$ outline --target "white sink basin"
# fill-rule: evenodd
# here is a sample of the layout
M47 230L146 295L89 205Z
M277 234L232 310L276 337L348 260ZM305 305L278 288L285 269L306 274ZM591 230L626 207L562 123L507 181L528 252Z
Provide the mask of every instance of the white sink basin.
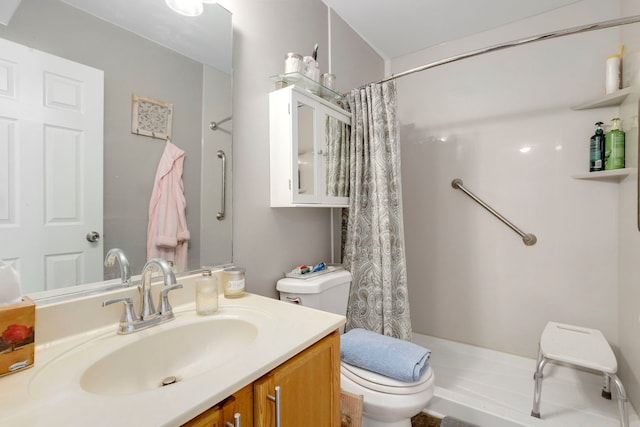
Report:
M176 383L187 381L213 369L224 369L223 365L251 348L264 326L270 323L263 313L253 310L235 309L221 311L211 316L203 317L191 313L181 316L170 322L128 335L117 335L115 331L70 350L41 368L30 383L30 393L36 397L44 397L73 389L99 395L129 395L164 388L170 389L172 385L163 386L163 381L174 376Z
M179 326L141 339L107 355L93 364L82 375L80 383L83 389L92 393L113 395L128 394L161 387L164 380L171 377L178 381L190 378L222 364L232 358L247 347L257 337L257 328L252 324L241 319L225 318L214 318L210 321Z

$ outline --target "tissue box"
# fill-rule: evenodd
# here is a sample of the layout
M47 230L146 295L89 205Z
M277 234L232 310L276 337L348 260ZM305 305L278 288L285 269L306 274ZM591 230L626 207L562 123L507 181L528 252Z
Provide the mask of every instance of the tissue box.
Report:
M35 324L35 304L29 297L23 297L23 302L2 306L0 306L0 376L20 371L34 365L34 352L35 344L34 340Z

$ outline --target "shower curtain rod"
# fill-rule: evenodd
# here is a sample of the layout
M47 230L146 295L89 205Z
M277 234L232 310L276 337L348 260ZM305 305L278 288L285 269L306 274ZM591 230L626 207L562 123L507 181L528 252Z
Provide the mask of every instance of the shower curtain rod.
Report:
M509 48L534 42L546 40L586 32L640 22L640 15L636 15L630 17L622 18L594 23L551 32L519 39L464 53L440 60L396 74L386 77L380 80L373 83L378 84L393 80L418 72L472 57Z

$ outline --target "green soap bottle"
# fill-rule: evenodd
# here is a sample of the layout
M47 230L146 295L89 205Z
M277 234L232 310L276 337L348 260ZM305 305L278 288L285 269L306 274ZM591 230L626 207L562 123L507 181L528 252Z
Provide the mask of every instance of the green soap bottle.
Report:
M605 136L604 132L602 128L603 122L598 121L596 124L596 129L595 133L590 139L590 172L599 171L604 170L604 158L605 140Z
M611 130L605 135L605 170L610 170L625 168L625 133L620 128L620 118L613 118Z

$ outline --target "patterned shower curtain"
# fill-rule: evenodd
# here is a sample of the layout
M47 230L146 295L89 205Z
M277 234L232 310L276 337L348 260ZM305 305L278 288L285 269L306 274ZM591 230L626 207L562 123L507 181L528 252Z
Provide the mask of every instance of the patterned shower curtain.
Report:
M354 275L348 305L346 330L362 328L406 340L411 340L411 326L407 284L401 191L399 130L396 115L396 88L394 81L352 90L347 99L352 115L352 124L350 144L350 204L347 215L343 265Z
M326 181L327 195L335 197L345 197L349 196L349 171L350 161L349 156L350 132L351 126L347 123L341 121L334 117L328 116L326 122L325 128L326 134L326 150L327 154L326 159Z

